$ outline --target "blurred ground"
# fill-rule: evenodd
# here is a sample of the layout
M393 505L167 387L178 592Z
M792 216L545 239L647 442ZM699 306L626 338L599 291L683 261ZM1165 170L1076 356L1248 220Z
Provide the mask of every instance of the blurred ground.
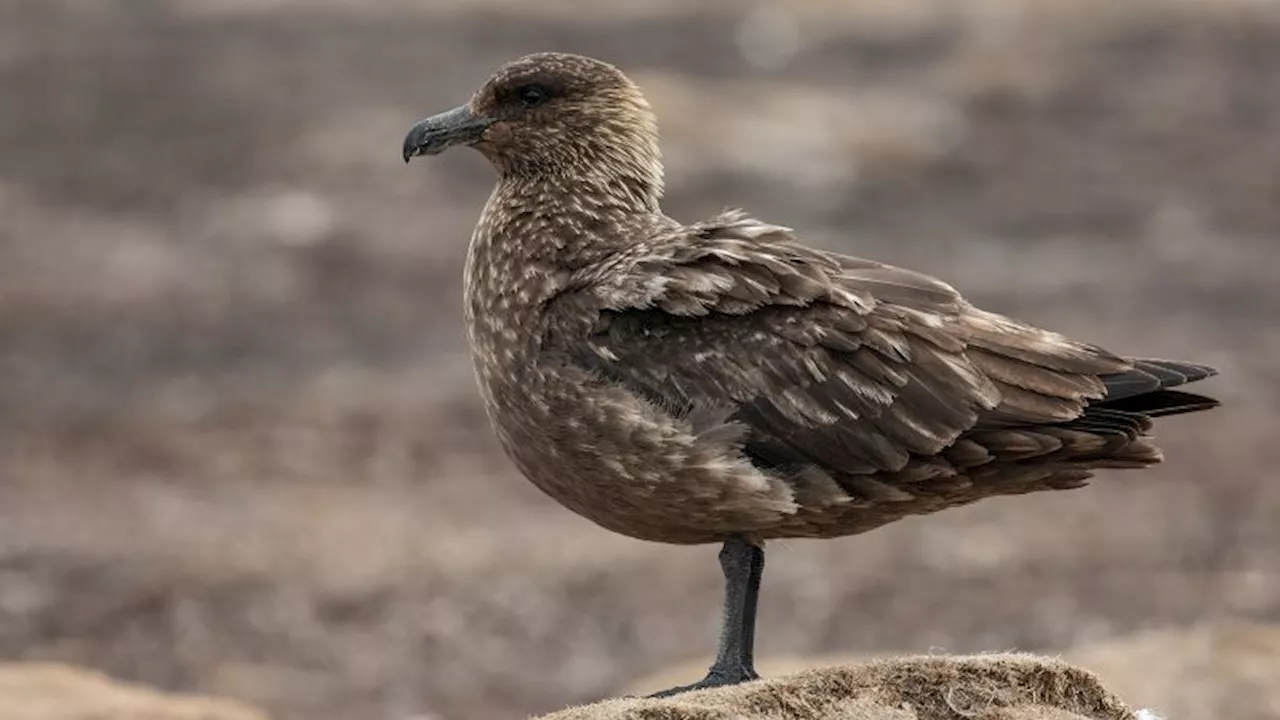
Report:
M265 715L240 702L190 695L159 692L143 686L113 680L101 673L53 663L28 662L24 663L0 663L0 711L7 720L267 720Z
M673 660L711 653L719 585L714 548L671 548L615 537L567 513L515 475L486 429L460 326L461 256L492 177L480 157L460 152L405 169L397 154L404 131L419 116L458 104L500 61L543 48L585 52L618 62L643 84L662 118L669 166L668 212L687 221L734 204L799 231L812 242L940 274L983 305L1137 355L1182 357L1218 365L1223 376L1204 385L1228 404L1222 411L1161 423L1169 464L1145 473L1113 473L1076 492L998 500L838 541L773 544L761 611L761 653L1046 649L1222 617L1280 619L1280 449L1274 441L1280 384L1280 5L1262 0L821 1L780 4L637 2L568 3L248 0L0 0L0 515L0 658L77 662L163 688L227 695L262 706L279 719L514 717L600 697ZM1218 717L1227 707L1208 706L1183 720Z

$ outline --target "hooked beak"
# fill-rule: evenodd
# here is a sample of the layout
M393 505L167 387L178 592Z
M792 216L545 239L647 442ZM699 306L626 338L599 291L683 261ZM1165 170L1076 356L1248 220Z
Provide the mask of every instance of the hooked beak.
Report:
M491 124L492 120L475 116L465 104L455 109L429 117L420 121L411 128L403 141L403 158L406 163L417 155L436 155L454 145L465 144L472 144L479 140L483 131Z

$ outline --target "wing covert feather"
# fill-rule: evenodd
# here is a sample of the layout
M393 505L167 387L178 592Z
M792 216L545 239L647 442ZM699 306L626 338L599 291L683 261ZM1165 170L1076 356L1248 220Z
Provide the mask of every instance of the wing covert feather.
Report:
M575 360L677 414L721 407L749 428L746 450L762 463L776 465L817 465L845 475L900 471L912 457L935 456L951 445L956 456L982 460L988 451L970 441L956 445L961 436L980 429L1072 421L1090 401L1107 393L1100 375L1126 371L1128 362L1099 349L974 308L946 283L914 271L799 246L788 230L733 212L646 244L608 268L585 270L574 283L597 314L591 333L570 350ZM1039 445L1023 449L1010 445L1004 452L1045 452ZM992 435L1008 445L1014 435Z

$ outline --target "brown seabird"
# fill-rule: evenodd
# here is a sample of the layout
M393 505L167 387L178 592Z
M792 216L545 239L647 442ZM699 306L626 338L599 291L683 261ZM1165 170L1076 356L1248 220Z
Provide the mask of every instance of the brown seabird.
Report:
M527 478L563 505L610 530L644 540L684 544L720 542L726 593L718 655L705 680L660 694L755 679L752 657L755 612L766 538L832 537L861 533L912 514L930 513L990 496L1079 487L1099 468L1141 468L1162 460L1150 430L1152 417L1213 408L1217 401L1170 388L1217 374L1211 367L1185 362L1131 359L972 306L947 284L917 272L801 245L791 230L735 210L686 226L660 210L663 178L656 118L638 88L619 70L601 60L546 52L521 58L500 68L465 105L418 122L403 141L404 160L463 144L481 151L500 176L472 236L465 271L465 319L481 392L501 445Z

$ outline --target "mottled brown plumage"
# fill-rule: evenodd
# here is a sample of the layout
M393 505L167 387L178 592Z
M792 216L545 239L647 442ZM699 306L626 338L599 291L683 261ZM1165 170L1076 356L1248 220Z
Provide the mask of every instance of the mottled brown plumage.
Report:
M688 226L661 214L662 172L655 117L635 84L609 64L579 56L539 53L501 68L464 107L419 123L404 141L405 160L459 143L474 146L492 162L500 177L472 238L465 274L467 327L484 402L504 448L527 478L562 504L610 530L647 540L690 544L746 538L746 547L774 537L830 537L863 532L911 514L928 513L995 495L1078 487L1098 468L1144 467L1162 459L1149 430L1152 416L1212 408L1215 400L1168 389L1215 373L1193 363L1130 359L973 307L944 282L912 271L803 246L789 229L734 211ZM749 626L744 676L749 678Z

